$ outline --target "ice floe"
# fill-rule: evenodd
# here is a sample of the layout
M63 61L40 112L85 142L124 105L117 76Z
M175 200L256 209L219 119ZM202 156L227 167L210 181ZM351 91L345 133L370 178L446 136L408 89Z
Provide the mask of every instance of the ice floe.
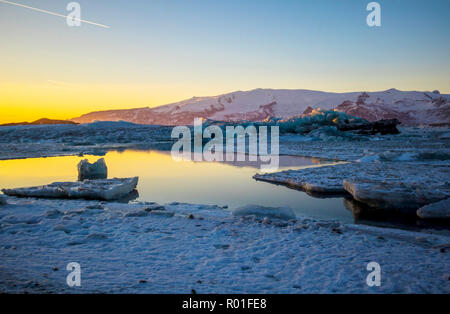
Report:
M354 163L342 164L297 170L291 170L277 173L261 174L254 175L254 179L301 188L308 192L324 193L347 192L352 195L354 199L375 208L410 212L414 212L422 206L445 199L450 197L450 166L444 165L386 162L381 163Z
M426 219L450 219L450 198L447 198L447 199L434 203L425 206L421 208L417 211L417 215L421 218Z
M336 165L316 167L299 170L289 170L276 173L256 174L254 177L256 180L285 185L289 187L303 190L308 193L313 194L344 194L346 193L343 186L343 181L349 174L352 169L352 165L341 164L343 165Z
M48 185L33 187L10 189L2 189L3 193L10 196L27 197L50 198L98 199L101 200L116 200L125 197L129 194L136 188L138 181L138 177L131 178L120 178L96 180L87 180L76 182L56 182Z

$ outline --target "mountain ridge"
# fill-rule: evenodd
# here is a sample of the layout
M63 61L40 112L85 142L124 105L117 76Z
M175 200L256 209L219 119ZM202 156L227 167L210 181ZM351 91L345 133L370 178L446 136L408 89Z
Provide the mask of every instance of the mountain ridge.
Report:
M24 122L10 123L0 124L0 127L5 126L12 126L31 125L41 125L68 124L72 125L77 124L79 124L75 122L70 120L60 120L44 118L43 118L30 122Z
M87 123L97 121L125 121L142 124L179 125L192 125L194 118L203 118L222 121L232 122L244 120L257 121L263 121L268 117L287 118L304 114L312 109L337 110L371 121L396 118L406 125L435 124L450 124L450 95L442 95L437 91L430 92L410 91L401 91L394 88L377 92L356 92L340 93L298 89L259 89L247 91L237 91L216 96L194 97L177 102L151 108L147 107L98 111L88 113L70 120L79 123Z

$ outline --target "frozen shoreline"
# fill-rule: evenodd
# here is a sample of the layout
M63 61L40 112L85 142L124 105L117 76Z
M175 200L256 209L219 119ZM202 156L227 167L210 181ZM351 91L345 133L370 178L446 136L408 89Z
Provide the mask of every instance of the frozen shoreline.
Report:
M234 217L224 209L216 206L172 203L163 210L144 210L156 204L127 204L77 200L53 200L6 197L8 205L0 205L0 292L66 293L89 292L118 293L190 293L192 289L199 293L450 293L450 280L449 237L437 231L415 232L356 225L344 225L337 222L303 217L294 222L262 220L249 217ZM168 145L167 128L105 123L82 126L47 126L0 129L1 159L90 154L101 155L110 150ZM372 167L375 162L403 165L404 161L430 168L448 166L450 158L450 138L448 129L421 129L415 128L399 135L360 141L333 139L311 142L306 136L280 136L280 153L358 162L346 167ZM65 266L70 262L79 262L82 268L82 287L74 289L65 284L66 273ZM366 264L373 261L380 263L382 270L382 286L370 288L366 284Z
M261 174L255 174L254 179L277 184L281 184L303 190L308 193L351 195L354 199L376 209L383 210L396 211L413 214L423 206L444 200L450 197L450 186L448 182L450 175L450 165L417 163L411 162L355 162L350 163L295 170L289 170L281 172Z
M115 293L190 293L192 288L198 293L450 293L449 273L450 257L442 245L450 243L450 237L438 234L422 233L355 225L343 225L337 222L300 217L295 221L263 221L252 216L234 217L221 207L172 203L165 206L165 210L160 210L156 204L135 203L129 204L74 200L23 199L8 197L9 205L1 206L0 219L0 292L65 293L90 292ZM82 286L77 288L70 288L65 284L66 266L69 262L78 262L82 269ZM382 287L367 287L365 280L368 273L364 267L373 260L382 266Z

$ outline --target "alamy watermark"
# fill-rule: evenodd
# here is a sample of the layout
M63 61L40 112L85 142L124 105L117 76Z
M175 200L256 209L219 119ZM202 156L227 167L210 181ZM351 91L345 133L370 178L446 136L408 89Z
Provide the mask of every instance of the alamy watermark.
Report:
M189 126L178 126L173 128L171 137L178 140L172 146L171 154L174 160L179 161L183 160L192 161L225 161L229 162L238 161L246 161L255 162L260 161L260 170L277 170L279 166L279 126L270 126L270 141L267 126L257 126L251 125L244 127L240 125L228 126L225 127L225 142L224 139L224 131L220 126L212 125L203 128L202 119L196 118L194 120L193 135Z
M81 267L79 263L73 262L67 263L66 270L70 272L67 276L66 278L66 282L69 287L80 287L81 285Z
M369 262L366 268L368 272L369 270L370 272L366 278L366 282L369 287L375 287L373 286L380 287L381 285L381 266L376 262Z
M66 9L66 10L71 12L67 15L66 20L67 25L71 27L75 26L79 27L81 24L81 7L79 3L77 2L71 2L67 4Z
M368 26L371 27L380 27L381 25L381 5L377 2L371 2L367 5L366 9L367 11L371 11L366 20Z

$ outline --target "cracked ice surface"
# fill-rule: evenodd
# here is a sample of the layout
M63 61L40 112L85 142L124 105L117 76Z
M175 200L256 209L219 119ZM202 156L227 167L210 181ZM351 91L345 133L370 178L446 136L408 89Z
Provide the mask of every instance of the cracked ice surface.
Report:
M275 173L254 175L256 179L300 188L308 192L319 192L324 193L343 192L347 191L357 200L373 207L387 209L414 211L424 205L442 200L450 197L450 165L425 164L401 162L373 162L371 163L352 163L297 170L291 170Z
M446 250L440 250L439 246L450 242L450 238L443 235L350 225L307 218L281 223L258 220L251 216L235 217L218 207L175 203L164 205L141 203L127 204L74 200L20 199L8 196L8 205L3 206L0 215L0 292L67 293L92 292L115 293L189 293L193 288L199 293L422 293L450 293L449 269L442 266L450 265L450 256ZM366 265L373 260L382 266L382 286L370 288L366 283ZM81 287L69 288L66 284L66 264L77 261L81 267Z

